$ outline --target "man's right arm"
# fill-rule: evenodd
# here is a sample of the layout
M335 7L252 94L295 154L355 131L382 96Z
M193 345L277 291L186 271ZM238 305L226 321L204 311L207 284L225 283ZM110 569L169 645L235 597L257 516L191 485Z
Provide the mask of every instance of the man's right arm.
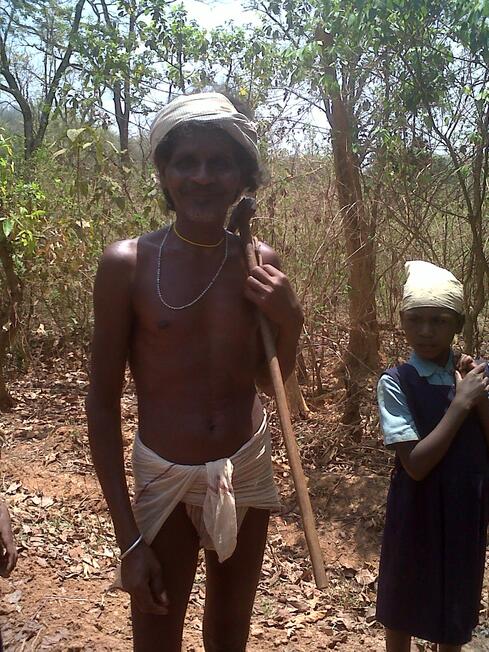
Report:
M131 326L131 293L134 265L133 242L125 241L110 245L105 251L98 268L94 291L94 329L90 375L90 385L86 403L90 446L96 471L113 520L117 542L122 551L126 550L139 535L131 509L124 469L121 423L120 402L124 378Z
M122 241L109 246L101 259L96 278L94 292L94 313L95 317L90 376L90 385L86 403L90 447L95 468L113 521L117 542L122 552L126 551L140 536L132 511L125 474L121 425L121 411L120 402L130 341L132 324L132 310L131 299L136 260L136 241ZM161 575L161 568L150 548L143 541L123 560L122 575L124 587L136 600L141 611L164 615L168 612Z

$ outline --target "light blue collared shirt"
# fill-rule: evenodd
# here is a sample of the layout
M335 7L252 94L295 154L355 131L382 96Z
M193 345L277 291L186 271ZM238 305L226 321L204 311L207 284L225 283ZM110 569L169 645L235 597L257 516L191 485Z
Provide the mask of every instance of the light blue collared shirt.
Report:
M378 382L377 389L377 394L381 427L384 439L384 443L387 447L397 443L411 441L416 441L420 439L404 393L394 379L387 375L382 375ZM436 385L454 385L454 370L453 353L451 352L447 363L443 368L433 362L420 358L414 351L407 362L414 366L420 376L426 378L429 384Z

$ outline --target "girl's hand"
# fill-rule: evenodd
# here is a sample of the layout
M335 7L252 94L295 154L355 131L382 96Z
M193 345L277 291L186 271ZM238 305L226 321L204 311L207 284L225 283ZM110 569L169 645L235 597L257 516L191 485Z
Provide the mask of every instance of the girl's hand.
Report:
M477 366L472 356L465 354L461 354L456 364L456 368L460 373L463 378L469 372Z
M4 577L8 577L16 565L17 559L17 551L13 537L8 509L5 503L0 502L0 576Z
M459 370L455 370L456 390L455 400L463 409L468 410L472 409L478 401L483 398L487 398L487 394L489 387L489 379L485 375L486 364L485 362L476 366L466 373L463 378Z

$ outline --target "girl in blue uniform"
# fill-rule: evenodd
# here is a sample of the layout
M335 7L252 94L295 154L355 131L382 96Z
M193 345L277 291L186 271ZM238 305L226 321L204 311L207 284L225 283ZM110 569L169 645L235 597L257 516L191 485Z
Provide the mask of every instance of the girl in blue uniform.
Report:
M465 366L471 369L462 375L455 367L451 344L455 335L463 327L463 289L461 283L448 271L422 261L406 262L408 277L404 289L400 322L413 352L407 363L386 371L378 382L378 399L385 444L397 452L388 497L378 583L377 618L386 628L386 648L388 652L409 652L412 635L436 643L440 652L457 652L471 639L472 631L477 624L484 568L487 529L489 513L489 402L487 398L488 380L485 375L485 364L475 365L465 356Z

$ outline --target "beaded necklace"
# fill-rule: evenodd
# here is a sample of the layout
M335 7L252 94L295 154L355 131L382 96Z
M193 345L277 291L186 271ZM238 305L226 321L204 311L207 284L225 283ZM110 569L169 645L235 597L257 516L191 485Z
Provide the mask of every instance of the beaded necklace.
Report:
M171 225L168 229L161 243L159 248L156 279L156 287L158 296L162 304L166 307L172 310L181 310L190 307L199 301L210 289L214 284L223 268L227 260L228 254L228 234L225 230L224 240L225 244L225 250L223 259L215 274L205 289L194 299L185 305L179 306L170 305L163 297L161 291L161 261L163 249L169 234L172 229L175 225Z

